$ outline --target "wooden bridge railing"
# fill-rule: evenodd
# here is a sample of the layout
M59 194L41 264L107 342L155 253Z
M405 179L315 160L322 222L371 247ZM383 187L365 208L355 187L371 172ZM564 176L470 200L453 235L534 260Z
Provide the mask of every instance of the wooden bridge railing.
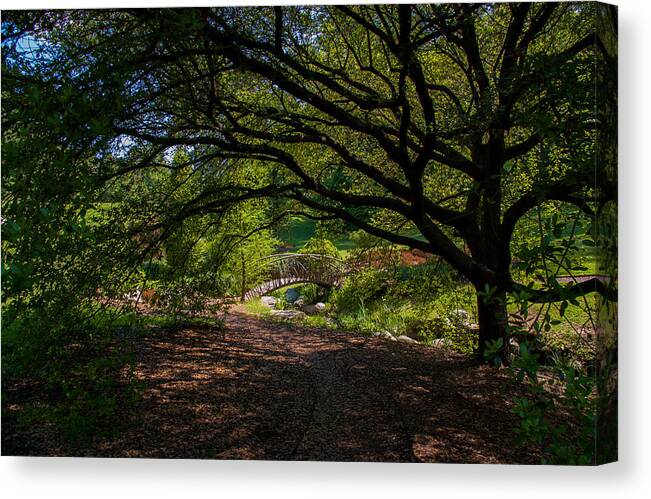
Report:
M245 300L261 296L288 285L302 283L314 283L322 286L329 287L340 285L345 274L345 265L343 261L335 257L318 254L284 253L261 258L257 263L265 268L265 281L246 292L244 296Z

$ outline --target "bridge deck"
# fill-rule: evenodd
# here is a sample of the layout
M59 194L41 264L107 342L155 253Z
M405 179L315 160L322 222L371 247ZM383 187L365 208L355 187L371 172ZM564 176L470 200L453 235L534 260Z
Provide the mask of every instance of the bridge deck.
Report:
M278 289L295 284L312 283L326 287L334 287L339 285L339 282L318 282L309 278L297 277L285 277L287 278L274 279L261 284L251 289L245 293L245 300L249 300L253 298L264 296Z

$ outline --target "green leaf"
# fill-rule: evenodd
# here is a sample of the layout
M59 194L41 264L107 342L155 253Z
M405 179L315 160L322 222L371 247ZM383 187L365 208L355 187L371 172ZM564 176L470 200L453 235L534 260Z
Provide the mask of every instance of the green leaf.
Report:
M568 306L568 302L566 301L562 301L560 307L559 312L561 317L563 317Z

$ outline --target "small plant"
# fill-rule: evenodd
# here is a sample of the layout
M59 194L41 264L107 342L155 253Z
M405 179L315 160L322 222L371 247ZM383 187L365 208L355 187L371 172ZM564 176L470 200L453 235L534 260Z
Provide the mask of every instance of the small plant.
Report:
M319 315L311 315L313 316L308 316L304 319L303 319L306 324L313 327L328 328L334 327L333 325L326 317Z
M543 446L545 453L543 464L565 464L578 465L593 464L595 457L594 452L596 413L596 387L594 378L566 363L558 362L552 371L543 373L537 355L532 353L525 342L520 345L518 354L514 357L510 369L513 376L520 382L524 382L529 396L517 398L515 406L512 410L520 419L520 425L516 430L521 442L532 442ZM560 408L564 408L571 416L575 423L575 428L556 421ZM555 398L552 394L557 386L561 389L561 396Z
M297 288L299 294L303 299L306 304L310 304L316 302L319 298L321 296L322 292L318 285L310 283L311 284L304 284Z
M88 310L57 308L57 316L33 313L27 314L7 325L3 332L3 382L10 383L12 379L21 379L38 388L38 395L22 414L17 415L20 424L38 421L53 424L73 442L85 442L97 435L108 435L117 430L124 415L129 413L138 399L140 387L133 377L133 364L135 360L130 350L129 338L136 334L140 324L133 314L117 315L110 310L99 311L89 320L80 320ZM3 397L3 405L11 402Z
M274 308L278 310L285 310L289 308L289 303L286 298L284 294L279 294L281 295L278 295L275 303Z

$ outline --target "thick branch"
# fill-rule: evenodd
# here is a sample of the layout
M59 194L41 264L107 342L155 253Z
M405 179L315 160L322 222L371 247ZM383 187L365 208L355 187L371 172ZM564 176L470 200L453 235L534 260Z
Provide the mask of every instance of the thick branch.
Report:
M517 221L529 211L535 207L547 201L552 200L562 201L576 205L589 216L595 215L588 203L589 200L577 195L576 191L585 185L581 183L576 179L564 179L548 186L541 186L537 190L526 193L506 210L503 217L502 226L502 234L505 241L509 241L513 233Z
M534 290L528 287L518 283L512 283L508 291L513 292L518 292L526 294L527 300L532 303L551 303L571 299L593 293L598 293L607 299L613 301L617 301L617 289L612 287L604 278L596 276L584 281L579 281L558 289Z

